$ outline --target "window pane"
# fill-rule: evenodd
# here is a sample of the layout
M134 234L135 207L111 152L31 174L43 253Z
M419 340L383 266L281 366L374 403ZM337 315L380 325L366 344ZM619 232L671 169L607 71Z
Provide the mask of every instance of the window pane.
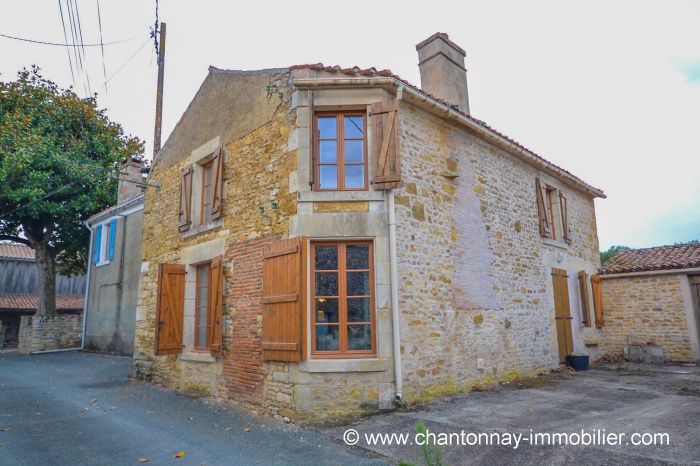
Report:
M200 287L198 291L198 301L197 306L200 307L206 307L207 303L207 294L208 288L206 287Z
M364 169L364 165L345 165L345 188L365 188Z
M363 138L363 116L344 116L344 138Z
M315 254L315 269L320 270L338 270L338 246L315 246L314 252Z
M337 163L337 141L333 140L329 140L327 141L319 141L319 159L321 163Z
M338 272L316 272L315 289L315 296L338 296Z
M316 350L321 351L335 351L339 350L339 325L318 325L316 328Z
M357 269L369 269L369 245L348 245L346 248L346 266L348 270Z
M323 165L319 167L319 183L321 189L337 189L337 165Z
M370 322L370 298L349 298L347 301L347 318L348 322Z
M360 140L347 140L344 142L345 146L345 161L349 163L354 162L364 162L364 141Z
M200 266L198 269L199 274L198 272L199 285L202 286L206 285L208 282L208 277L209 267L207 266Z
M197 341L196 345L199 347L205 347L206 345L206 326L202 326L197 328Z
M371 325L348 325L348 350L371 350Z
M339 305L338 298L318 298L316 301L316 323L339 323Z
M369 272L347 272L347 296L355 296L368 295L370 294L369 277Z
M335 116L318 116L317 123L319 138L324 139L331 138L336 138L336 121L337 121Z

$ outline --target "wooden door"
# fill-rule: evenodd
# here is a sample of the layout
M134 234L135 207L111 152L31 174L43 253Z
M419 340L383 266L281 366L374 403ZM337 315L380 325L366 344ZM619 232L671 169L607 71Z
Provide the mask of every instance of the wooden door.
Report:
M552 274L555 309L555 322L557 335L559 358L560 362L565 362L567 355L573 352L572 319L570 312L568 285L568 275L566 271L562 269L552 268Z
M161 263L159 267L159 275L156 330L156 353L161 355L172 354L178 354L182 352L183 338L184 291L185 275L185 266L181 264L169 264Z

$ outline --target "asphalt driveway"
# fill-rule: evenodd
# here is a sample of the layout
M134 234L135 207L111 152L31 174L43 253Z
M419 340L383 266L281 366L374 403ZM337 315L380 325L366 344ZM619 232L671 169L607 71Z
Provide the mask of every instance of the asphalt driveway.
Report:
M417 410L375 416L349 426L341 426L321 429L340 440L349 427L357 432L358 445L396 460L405 459L421 464L421 449L415 443L424 437L414 437L416 421L424 421L435 443L443 442L444 464L530 465L601 464L651 465L662 464L700 464L700 368L695 366L608 364L587 372L561 374L510 384L494 391L472 392L430 404ZM616 441L619 445L535 446L529 444L530 434L581 434L582 430L595 434L596 430L604 434L626 434ZM379 433L410 433L413 446L368 444L366 435ZM654 443L650 436L630 438L634 434L668 434L669 444L660 445L665 441L659 435L655 445L633 445L642 442ZM479 446L475 434L494 434L488 441L501 442L500 446ZM520 446L506 445L512 434L523 434ZM579 443L575 435L566 437L570 443ZM547 443L547 436L541 435L538 443ZM441 434L453 434L451 438Z
M130 358L71 352L31 356L4 353L0 355L0 465L117 465L138 464L147 459L149 464L244 465L307 464L386 464L386 460L359 448L346 447L316 432L178 394L172 391L129 380ZM173 458L179 452L186 453L181 458Z

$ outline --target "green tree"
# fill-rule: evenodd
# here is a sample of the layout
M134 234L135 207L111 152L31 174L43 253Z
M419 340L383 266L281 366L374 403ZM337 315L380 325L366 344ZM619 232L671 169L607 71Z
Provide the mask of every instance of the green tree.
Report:
M629 250L632 248L625 246L619 245L615 245L610 247L607 251L600 251L600 260L601 264L604 264L610 260L621 251Z
M38 270L38 315L55 315L55 272L74 274L85 270L90 233L83 223L87 218L115 202L117 178L113 176L122 158L142 154L143 142L125 134L121 126L108 120L104 109L98 109L95 97L80 98L70 90L62 89L42 76L39 67L33 66L30 70L22 69L14 82L0 82L0 240L11 240L34 248Z

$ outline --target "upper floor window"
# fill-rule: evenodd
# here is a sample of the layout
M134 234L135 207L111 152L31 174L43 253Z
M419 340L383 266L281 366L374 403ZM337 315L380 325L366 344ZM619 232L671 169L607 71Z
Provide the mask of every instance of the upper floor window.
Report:
M97 225L94 230L93 237L93 255L92 260L95 265L103 265L108 263L113 260L114 256L116 236L116 229L117 219L113 217L110 221Z
M366 122L366 113L355 111L343 112L319 112L315 114L314 123L314 167L315 177L314 184L317 190L366 190L368 186Z
M211 213L212 191L212 175L213 161L210 161L202 166L201 173L201 184L202 188L201 199L200 220L200 224L208 223L210 218Z
M554 240L559 240L569 244L572 240L568 211L568 203L567 198L562 191L554 187L547 185L538 178L536 180L536 193L540 232L541 236L547 238Z

